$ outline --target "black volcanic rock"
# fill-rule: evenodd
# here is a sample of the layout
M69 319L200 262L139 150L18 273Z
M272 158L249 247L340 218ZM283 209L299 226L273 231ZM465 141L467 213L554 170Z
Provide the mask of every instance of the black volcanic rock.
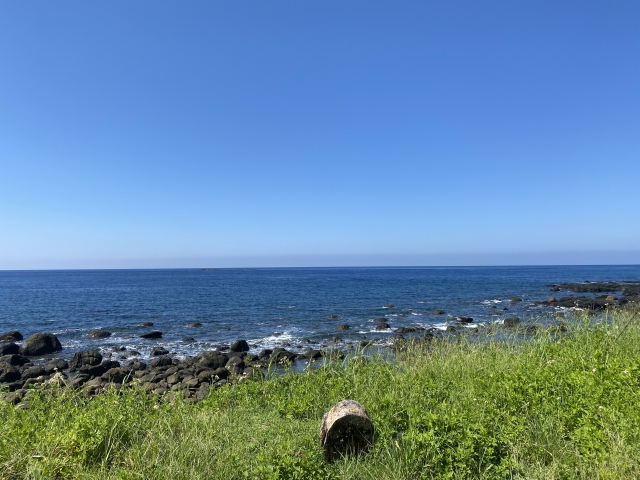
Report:
M245 352L250 350L250 348L246 340L238 340L231 345L229 349L232 352Z
M38 356L53 353L62 350L62 346L56 336L52 333L40 332L29 337L23 344L20 349L20 354L28 356Z
M141 338L148 339L157 339L162 338L162 332L158 331L153 331L151 332L150 332L140 335Z
M12 331L5 332L4 334L0 335L0 341L16 342L19 341L23 340L23 336L19 331L15 330L10 330Z

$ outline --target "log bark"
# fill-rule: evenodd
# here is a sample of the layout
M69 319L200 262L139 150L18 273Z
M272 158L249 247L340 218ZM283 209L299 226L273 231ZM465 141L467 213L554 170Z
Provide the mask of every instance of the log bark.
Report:
M366 451L373 445L374 435L374 427L363 406L354 400L342 400L323 416L320 438L325 457L329 461L333 461L341 456L358 454Z

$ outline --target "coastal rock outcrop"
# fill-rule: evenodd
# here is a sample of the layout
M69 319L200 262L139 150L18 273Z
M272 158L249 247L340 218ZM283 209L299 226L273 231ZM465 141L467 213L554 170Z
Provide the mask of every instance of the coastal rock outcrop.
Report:
M27 356L37 356L49 354L62 350L62 346L57 337L53 333L39 332L29 337L22 345L20 349L20 354Z
M229 349L232 352L247 352L251 349L246 341L247 340L238 340L231 345Z

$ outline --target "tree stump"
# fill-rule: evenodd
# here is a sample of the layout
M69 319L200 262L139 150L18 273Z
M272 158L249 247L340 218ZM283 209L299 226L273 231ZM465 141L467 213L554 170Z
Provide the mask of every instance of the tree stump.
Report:
M367 415L365 408L357 402L352 400L342 400L323 416L320 438L325 457L330 462L344 455L356 454L367 451L373 444L374 430L373 424Z

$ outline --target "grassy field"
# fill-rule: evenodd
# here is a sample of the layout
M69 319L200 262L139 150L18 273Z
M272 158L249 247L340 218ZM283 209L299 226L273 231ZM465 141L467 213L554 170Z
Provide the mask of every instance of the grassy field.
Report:
M631 311L618 311L595 322L587 316L568 321L568 331L560 335L542 332L525 342L483 341L432 342L427 348L408 349L395 363L360 359L329 365L301 374L290 374L220 389L201 403L154 399L134 389L119 395L115 392L88 399L78 393L65 390L56 396L32 393L29 409L21 409L0 401L0 478L244 479L321 479L522 478L553 479L640 478L640 318L631 318ZM365 406L377 430L376 446L366 455L326 464L319 445L319 427L323 413L341 399L354 399Z

